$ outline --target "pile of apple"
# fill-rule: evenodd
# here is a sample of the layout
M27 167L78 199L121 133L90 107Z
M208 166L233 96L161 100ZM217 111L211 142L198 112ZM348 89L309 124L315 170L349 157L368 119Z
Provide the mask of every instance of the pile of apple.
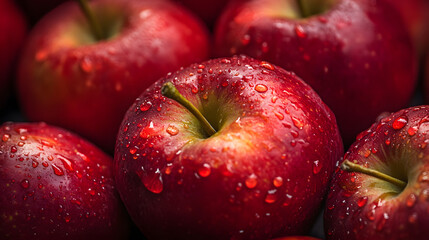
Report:
M226 240L399 239L428 239L429 233L429 105L421 105L429 102L429 2L425 0L224 0L202 1L180 0L95 0L63 1L0 0L0 178L0 239L140 239L159 240L182 239Z

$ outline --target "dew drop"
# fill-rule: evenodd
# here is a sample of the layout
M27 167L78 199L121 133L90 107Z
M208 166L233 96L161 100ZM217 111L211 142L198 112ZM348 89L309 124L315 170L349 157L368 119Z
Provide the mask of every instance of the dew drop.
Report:
M174 136L178 134L179 132L178 128L172 125L169 125L166 130L168 134L171 134L169 135Z
M271 190L269 190L265 198L265 202L270 204L276 202L277 200L277 193L276 195L277 190L275 189Z
M245 184L247 188L252 189L256 187L257 183L257 178L255 174L252 174L245 180Z
M251 40L250 35L246 34L246 36L245 34L241 40L241 43L245 46L249 44L250 42L250 38Z
M283 184L283 178L279 176L278 176L276 177L275 177L273 181L273 185L276 187L281 187Z
M300 25L296 25L295 27L295 31L296 35L300 38L305 38L307 36L302 26Z
M414 213L410 215L408 219L409 223L413 223L412 224L416 222L418 217L417 213Z
M11 153L16 153L17 151L17 147L16 146L12 146L11 149Z
M412 193L407 197L406 202L407 207L412 207L414 206L417 199L415 194Z
M136 153L137 149L138 148L133 147L129 149L130 154L132 154L132 155Z
M152 105L151 102L147 101L149 102L145 102L140 105L140 110L142 111L146 111L150 109Z
M32 163L32 167L35 168L40 164L35 160L33 158Z
M20 184L22 185L20 186L26 189L29 187L29 180L25 179L23 179Z
M11 136L10 134L4 134L2 137L2 141L5 142L9 140Z
M284 203L283 201L283 206L289 206L292 202L292 200L293 196L289 194L286 194L285 197L286 197Z
M304 125L304 123L298 118L294 116L291 117L291 118L293 122L293 123L297 128L302 129Z
M155 193L157 194L162 192L163 188L163 184L161 172L158 168L156 171L152 173L140 172L140 174L139 175L143 184L150 192Z
M368 200L368 197L366 196L359 198L357 202L357 204L360 208L361 207L365 206Z
M415 135L416 134L418 130L417 126L412 126L414 127L410 127L408 130L408 134L411 136Z
M424 171L420 173L418 177L418 181L421 182L429 182L429 173L428 171Z
M60 176L64 175L64 171L59 167L54 164L52 164L52 167L54 171L55 175Z
M211 168L209 164L208 163L204 163L198 170L198 175L202 177L207 177L209 176L211 172Z
M314 174L318 174L321 170L322 169L322 165L320 161L319 160L315 160L313 163L313 172Z
M90 195L94 196L96 193L94 189L90 188L88 188L88 191Z
M72 171L74 170L72 164L71 160L61 155L56 156L60 159L63 164L64 168L67 170Z
M261 49L263 53L267 53L269 50L268 43L267 42L263 42L261 48Z
M262 84L258 84L255 86L255 90L258 92L262 93L267 91L268 89L268 87Z
M401 129L407 124L408 120L405 116L400 116L402 117L399 117L393 121L392 126L395 130L397 130Z
M373 221L375 218L375 209L371 209L371 210L367 212L366 217L371 221Z
M67 215L67 216L64 217L66 223L69 223L71 219L71 217Z
M279 120L283 120L284 119L284 115L282 113L275 111L274 114Z
M267 62L263 61L260 63L261 66L269 70L274 70L275 69L273 65Z
M88 73L92 71L93 69L93 65L92 61L88 58L84 58L80 63L80 67L83 72Z

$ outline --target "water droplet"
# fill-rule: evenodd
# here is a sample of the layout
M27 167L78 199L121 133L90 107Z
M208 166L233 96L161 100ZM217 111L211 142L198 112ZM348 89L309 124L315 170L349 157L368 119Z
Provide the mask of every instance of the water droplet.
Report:
M274 113L276 117L280 120L283 120L284 119L284 115L282 113L275 111Z
M211 168L209 164L208 163L204 163L198 170L198 172L199 176L203 177L207 177L209 176L211 172Z
M291 117L291 118L293 122L293 123L297 128L302 129L304 125L303 121L298 118L294 116Z
M411 193L407 198L406 200L406 204L408 207L412 207L414 206L417 199L415 194Z
M64 170L63 172L62 168L59 167L54 164L52 164L52 168L54 171L55 175L60 176L64 175Z
M268 43L267 42L263 42L261 46L261 49L263 53L267 53L269 50Z
M418 177L418 181L421 182L429 182L429 173L428 171L424 171L420 173Z
M256 187L257 183L257 178L255 174L252 174L245 180L245 184L247 188L252 189Z
M43 184L38 184L38 188L41 189L43 188Z
M138 173L143 184L147 189L153 193L155 193L157 194L162 192L163 188L163 184L162 177L161 173L159 169L155 170L157 171L151 173L143 172Z
M16 146L12 146L11 149L11 153L16 153L17 151L17 147Z
M283 206L289 206L291 204L293 196L289 194L284 195L286 196L284 203L283 201Z
M26 189L29 187L29 180L25 179L23 179L20 184L21 184L22 187Z
M273 65L267 62L263 61L260 63L261 66L269 70L274 70L275 69Z
M71 160L61 155L56 156L60 159L63 164L64 168L67 170L72 171L74 170L72 164Z
M262 84L258 84L255 86L255 90L258 92L262 93L267 91L268 89L268 87Z
M300 25L296 25L295 28L295 32L299 38L305 38L307 36L302 26Z
M132 154L132 155L136 153L137 149L138 148L133 147L129 149L130 154Z
M408 219L409 223L413 223L412 224L416 222L418 217L417 213L414 213L410 215Z
M69 223L71 219L71 217L67 215L64 217L66 223Z
M152 103L148 101L143 103L140 105L140 110L142 111L146 111L150 109L152 105Z
M386 139L385 142L386 145L390 145L391 141L390 139Z
M410 127L408 130L408 134L411 136L415 135L416 134L418 130L417 126L412 126L414 127Z
M322 169L322 165L320 161L319 160L315 160L313 163L313 172L314 174L318 174L321 170Z
M270 204L276 202L277 198L277 193L276 195L277 190L275 189L271 190L269 190L265 198L265 202Z
M407 124L408 120L405 116L400 116L402 117L399 117L393 121L392 126L395 130L397 130L401 129Z
M198 93L198 88L194 86L194 87L191 88L191 92L195 94Z
M35 160L33 158L32 163L32 167L35 168L40 164Z
M281 187L283 184L283 178L279 176L278 176L276 177L275 177L273 181L273 185L276 187Z
M90 188L88 188L88 191L90 195L94 196L95 194L96 193L94 189Z
M365 206L368 200L368 197L366 196L359 198L357 202L357 204L360 208L361 207Z
M89 162L89 159L86 155L82 153L77 151L76 153L80 158L86 162Z
M375 218L375 209L371 209L371 210L367 212L366 217L371 221L373 221Z
M382 231L384 227L387 220L386 218L381 218L377 224L376 226L376 230L378 231Z
M10 134L4 134L2 137L2 141L5 142L9 140L11 136Z
M179 132L178 128L172 125L169 125L166 130L168 134L171 134L169 135L174 136L178 134Z
M246 36L245 34L241 40L241 43L245 46L249 44L250 42L250 38L251 40L250 35L246 34Z
M83 72L88 73L92 71L93 69L93 64L91 60L89 58L85 57L85 59L84 57L80 63L80 67Z

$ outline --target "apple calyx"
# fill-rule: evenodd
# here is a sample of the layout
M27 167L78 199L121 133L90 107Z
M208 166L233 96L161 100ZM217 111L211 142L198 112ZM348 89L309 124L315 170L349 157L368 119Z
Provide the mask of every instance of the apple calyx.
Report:
M87 19L89 23L96 40L101 40L105 39L103 32L99 23L94 16L94 15L89 6L87 0L78 0L79 5L83 13Z
M361 173L378 178L379 179L386 181L395 185L403 189L405 188L407 184L406 182L399 179L386 174L376 170L368 168L352 162L348 160L345 160L340 166L342 170L350 172L357 172Z
M216 131L208 121L196 107L187 99L182 95L180 93L174 85L174 84L170 82L166 82L162 87L161 91L162 95L175 101L182 105L184 107L194 115L199 121L204 129L206 133L209 137L216 133Z

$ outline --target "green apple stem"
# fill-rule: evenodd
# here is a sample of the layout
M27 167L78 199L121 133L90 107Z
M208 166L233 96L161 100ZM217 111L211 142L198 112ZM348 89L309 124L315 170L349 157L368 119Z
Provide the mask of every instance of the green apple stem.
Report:
M86 17L92 29L94 35L97 40L103 40L104 38L103 33L98 21L96 19L93 14L93 13L90 8L87 0L78 0L78 2L82 11Z
M348 160L345 160L341 165L341 169L345 171L352 172L358 172L384 180L398 186L403 189L406 187L407 183L401 180L376 170L365 167L352 162Z
M194 105L182 95L179 92L172 82L166 82L162 87L161 92L164 96L176 101L187 109L199 120L203 127L206 133L210 136L211 136L216 133L216 131L211 125L208 121Z
M307 8L305 3L303 2L306 0L296 0L297 2L298 7L300 11L302 17L305 18L309 16L310 15Z

